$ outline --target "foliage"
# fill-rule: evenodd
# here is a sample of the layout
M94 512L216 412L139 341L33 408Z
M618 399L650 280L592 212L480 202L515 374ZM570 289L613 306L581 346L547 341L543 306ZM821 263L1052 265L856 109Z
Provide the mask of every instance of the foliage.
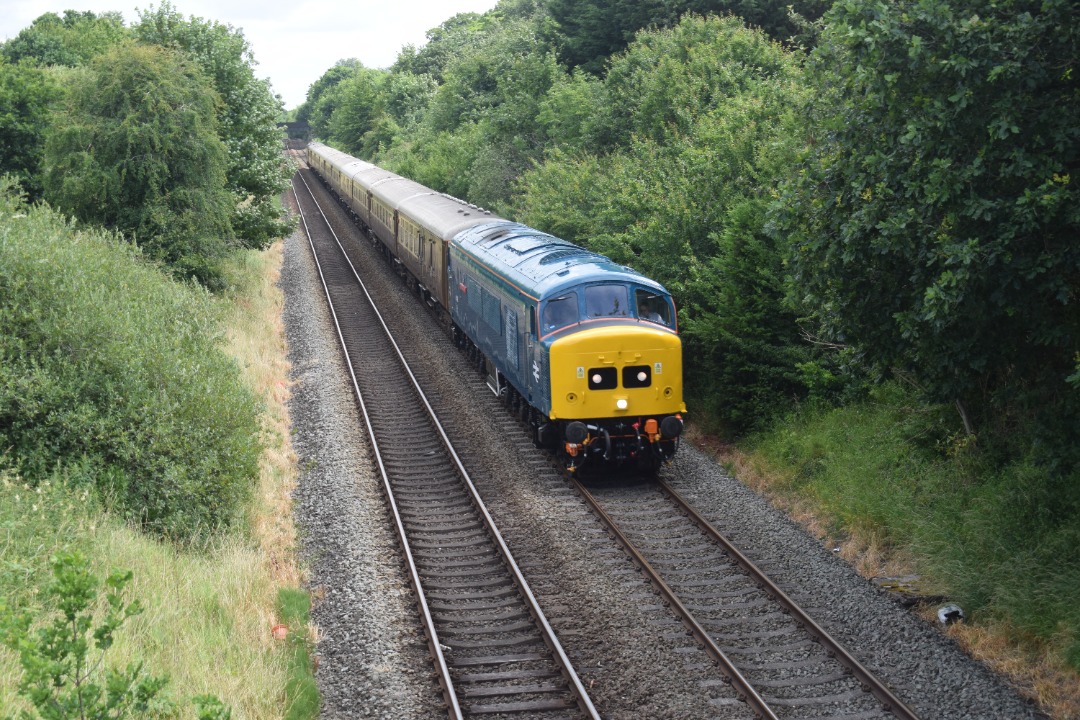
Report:
M92 62L87 73L77 76L64 108L47 139L44 184L47 201L87 223L97 223L131 236L150 257L170 265L180 276L193 276L212 287L218 279L217 267L231 245L230 198L225 189L225 149L217 135L217 96L197 67L177 53L156 46L118 46Z
M55 579L48 593L60 612L52 621L32 632L33 615L27 612L17 613L8 608L5 600L0 599L0 638L6 646L18 653L24 673L19 690L32 702L42 720L64 720L71 718L90 720L158 715L168 710L156 697L168 680L145 675L141 664L131 664L124 671L102 667L105 653L112 647L115 634L126 621L142 611L138 601L125 603L124 590L133 573L115 571L106 578L104 610L97 618L98 580L91 572L87 560L77 553L62 553L50 559ZM20 717L27 720L36 717L25 711Z
M1018 442L1004 463L986 448L969 442L959 418L948 405L931 404L914 389L892 382L877 387L868 399L839 408L805 407L747 443L754 459L785 479L770 491L795 492L838 521L841 532L857 532L919 561L916 570L939 590L958 602L974 620L997 616L1017 632L1038 638L1080 671L1080 606L1075 601L1075 589L1080 581L1080 472L1066 478L1045 472L1035 444Z
M41 193L40 173L44 150L45 128L49 120L51 103L57 98L59 89L48 71L25 63L15 64L7 62L0 55L0 174L11 174L18 178L24 190L36 199Z
M269 82L255 78L253 67L255 63L250 47L239 28L193 17L185 20L168 1L158 7L139 12L139 21L132 29L134 35L142 42L181 50L190 56L210 80L222 102L218 115L218 132L227 152L226 178L233 205L230 225L245 247L263 249L274 239L286 235L291 227L279 198L287 186L292 170L281 151L283 134L277 126L282 110L281 100L273 94Z
M762 33L747 31L741 22L732 18L688 18L667 32L641 32L630 50L612 59L605 84L608 94L607 115L608 135L616 145L625 145L632 136L643 136L661 144L691 133L696 119L710 112L721 109L731 99L768 92L762 82L773 78L794 78L796 60Z
M781 0L640 0L548 0L547 7L554 24L553 36L559 48L559 56L567 65L597 75L604 74L608 60L626 49L640 31L662 29L676 26L687 15L733 15L775 40L800 42L806 40L805 22L817 20L828 6L827 0L805 0L795 4Z
M467 44L448 61L443 73L445 80L432 95L421 119L410 134L409 142L382 152L375 158L401 173L406 168L416 172L415 178L438 189L467 198L474 203L497 210L508 205L518 176L542 155L550 137L540 119L544 102L549 90L566 76L530 20L509 19L479 26ZM461 164L450 174L442 170L442 159L450 146Z
M796 292L804 305L817 309L828 339L856 346L870 365L883 370L894 368L915 380L939 401L957 403L973 431L994 421L1007 436L1015 422L1055 425L1059 448L1076 447L1080 397L1066 379L1075 372L1080 340L1080 243L1080 197L1072 177L1080 168L1080 78L1077 74L1080 23L1073 2L887 2L844 0L833 8L813 62L819 90L806 112L813 117L811 150L803 171L793 178L777 206L777 232L794 239L793 266Z
M475 13L458 13L426 33L427 42L420 48L407 44L402 50L392 69L397 72L408 72L415 75L426 75L432 77L440 84L446 81L448 68L453 61L475 48L482 39L498 29L499 25L491 14L482 15Z
M384 71L356 67L350 76L338 83L331 94L324 94L321 99L325 105L333 101L333 109L330 111L324 135L333 143L347 152L367 156L371 155L371 139L369 135L375 132L384 113L381 97L381 85L386 75Z
M65 10L63 17L51 12L43 14L16 36L0 46L0 54L13 64L23 60L41 66L59 65L74 66L84 65L97 56L128 38L129 33L119 12L109 12L98 15L89 11Z
M351 76L355 69L363 66L356 58L339 61L327 71L309 87L305 101L296 110L297 121L308 121L316 136L327 138L329 115L333 108L332 104L322 101L323 96L329 93L343 80Z
M170 282L116 237L99 232L78 232L47 207L27 208L12 197L9 179L0 190L0 444L27 479L39 483L57 466L83 468L77 476L94 483L98 494L127 519L163 536L190 540L233 521L257 474L258 403L240 380L235 364L221 353L213 310L205 293Z
M41 720L116 720L127 717L172 717L175 713L173 703L159 694L169 682L166 677L153 677L144 673L142 663L131 663L122 671L104 665L105 654L113 645L115 634L126 621L142 612L139 602L125 603L124 592L134 573L114 571L104 580L106 594L103 602L99 600L98 579L92 574L89 561L79 553L65 551L49 558L55 578L46 595L57 607L59 614L51 623L31 630L39 622L30 611L15 611L0 597L0 641L19 655L24 674L19 685L20 692L33 704ZM199 720L229 720L232 710L213 695L203 695L193 698ZM20 720L32 720L35 716L25 710L19 714Z

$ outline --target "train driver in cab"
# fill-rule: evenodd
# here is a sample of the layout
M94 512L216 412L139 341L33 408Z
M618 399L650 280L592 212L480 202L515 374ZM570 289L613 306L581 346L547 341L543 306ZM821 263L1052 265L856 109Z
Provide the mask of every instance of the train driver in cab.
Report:
M644 320L668 326L671 324L668 318L669 307L666 301L661 297L644 291L639 289L636 293L636 297L638 308L638 317Z

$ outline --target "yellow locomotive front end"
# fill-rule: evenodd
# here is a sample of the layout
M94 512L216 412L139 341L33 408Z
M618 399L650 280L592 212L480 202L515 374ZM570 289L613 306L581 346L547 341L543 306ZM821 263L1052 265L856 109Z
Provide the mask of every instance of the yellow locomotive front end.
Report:
M549 359L551 402L549 418L562 430L562 449L572 470L593 459L602 460L606 466L632 464L651 471L674 455L682 430L683 399L681 342L677 334L664 326L644 321L612 322L582 323L575 332L563 336L551 343Z

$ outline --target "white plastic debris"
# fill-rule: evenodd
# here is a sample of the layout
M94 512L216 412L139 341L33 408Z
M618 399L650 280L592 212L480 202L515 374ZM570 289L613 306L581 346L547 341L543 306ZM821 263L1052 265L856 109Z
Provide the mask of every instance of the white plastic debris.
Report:
M937 617L940 623L947 625L965 620L965 615L961 607L955 604L950 604L937 609Z

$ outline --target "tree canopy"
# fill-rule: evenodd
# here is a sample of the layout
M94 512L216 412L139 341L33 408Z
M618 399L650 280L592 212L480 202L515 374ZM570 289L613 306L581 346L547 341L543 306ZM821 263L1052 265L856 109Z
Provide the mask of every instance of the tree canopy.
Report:
M218 136L217 108L220 99L202 70L181 53L156 46L119 45L91 62L72 84L62 114L46 143L44 184L46 199L54 206L83 220L120 231L133 238L148 255L212 286L216 281L215 264L222 259L233 236L230 220L232 205L226 187L227 150Z
M577 67L596 75L605 74L607 61L627 48L641 30L674 27L687 14L706 15L734 15L750 26L760 29L772 39L787 42L807 41L807 23L819 18L829 6L828 0L802 0L797 3L779 0L549 0L546 7L553 23L550 33L558 48L560 58L570 67Z
M1080 168L1080 80L1077 69L1080 28L1072 1L1060 0L1033 3L1013 0L990 6L980 2L837 2L813 60L819 92L808 110L813 118L809 155L777 206L778 232L793 236L794 291L805 306L814 308L830 341L853 345L875 367L901 370L940 399L959 402L970 428L1006 408L1074 407L1060 422L1075 422L1076 388L1067 387L1080 351L1080 197L1073 177Z
M32 197L40 197L41 189L40 175L45 135L50 117L49 107L59 94L59 88L51 73L28 63L10 64L0 54L0 174L12 174Z
M277 124L281 111L281 102L272 92L268 81L254 77L254 61L250 47L240 30L217 22L194 17L184 18L166 1L159 7L140 12L140 20L133 28L133 33L141 42L179 49L188 54L211 81L222 102L219 112L219 133L227 152L227 186L233 197L233 210L230 222L238 238L246 247L261 248L287 232L288 226L279 197L286 187L291 170L281 151L283 135Z
M62 17L52 12L43 14L17 35L0 46L0 53L13 63L25 60L40 66L61 65L75 67L83 64L130 36L119 12L110 12L98 14L88 11L82 12L66 10Z

